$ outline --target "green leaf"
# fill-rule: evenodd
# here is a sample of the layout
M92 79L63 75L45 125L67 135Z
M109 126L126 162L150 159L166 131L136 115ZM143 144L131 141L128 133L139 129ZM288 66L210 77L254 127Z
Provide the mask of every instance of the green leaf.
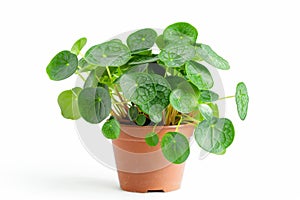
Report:
M166 77L166 79L170 85L172 90L178 89L178 85L182 83L182 82L186 82L188 84L186 80L184 78L177 76L170 76Z
M188 23L183 22L179 22L169 26L165 29L163 34L164 38L165 41L172 42L176 42L193 44L196 42L198 34L197 29Z
M86 52L85 57L86 61L91 64L98 65L104 67L108 66L115 67L121 66L127 63L131 56L130 51L127 46L116 40L112 40L92 47Z
M210 73L207 68L200 64L194 61L191 61L187 63L185 67L187 74L188 79L196 86L201 90L205 90L209 89L213 87L214 83L213 79Z
M226 148L230 146L233 141L235 132L234 129L232 122L228 119L224 118L214 118L214 119L210 121L206 120L202 121L197 127L194 132L195 138L199 146L206 151L216 154L224 154L226 150Z
M158 56L137 56L139 57L134 57L131 61L130 60L128 64L131 65L138 65L148 63L154 62L158 60Z
M71 49L71 52L77 55L79 55L79 54L82 49L86 44L87 43L87 39L84 37L79 39L73 44L73 45Z
M79 68L79 72L81 73L84 72L88 72L93 70L99 66L93 65L89 63L83 58L81 58L78 63Z
M151 75L150 75L146 73L132 73L128 74L124 74L121 78L120 81L120 85L124 95L127 99L138 105L144 104L148 102L154 98L156 96L155 83Z
M147 28L135 32L128 36L127 40L127 44L130 50L133 51L142 50L151 48L154 44L157 36L157 33L152 29Z
M166 45L166 43L163 38L163 35L159 35L156 39L156 45L157 45L159 49L164 49Z
M128 116L131 121L135 121L137 119L139 112L138 114L138 110L137 107L133 106L132 105L129 109L128 114Z
M98 123L102 121L110 114L111 108L111 101L109 93L106 89L98 87L99 88L93 88L89 87L82 90L78 98L78 102L79 110L81 115L86 121L94 124Z
M117 139L119 137L120 133L120 126L119 122L115 119L113 118L108 119L103 125L102 128L102 132L105 137L109 139Z
M79 112L78 105L78 96L82 89L78 87L72 88L74 89L63 91L58 97L58 103L61 110L61 114L62 114L64 118L69 119L75 120L80 118L81 117Z
M138 55L147 56L151 56L152 54L152 50L150 49L141 49L143 50L139 50L131 52L132 55Z
M158 135L154 132L151 132L147 134L145 138L145 142L150 146L155 146L159 143L159 139Z
M182 134L178 132L167 132L163 137L161 141L161 147L163 154L167 160L175 164L179 164L184 162L188 157L190 153L189 143L186 137Z
M213 112L213 116L217 118L219 118L219 112L218 105L214 103L207 103L207 105L211 108Z
M178 111L182 113L189 113L197 109L197 103L198 105L197 98L193 93L192 93L185 91L187 90L181 89L176 89L172 91L170 95L170 102L173 107Z
M164 109L164 107L163 106L159 104L154 104L156 105L152 105L149 110L149 116L151 121L155 123L158 123L162 121L162 112Z
M197 44L196 47L196 54L209 64L219 69L226 70L230 69L229 63L224 59L217 54L217 53L212 50L210 46L203 44Z
M97 68L92 71L91 71L84 84L84 88L93 87L94 87L94 88L99 86L100 80L100 79L106 70L105 68L101 67L97 67Z
M178 67L182 66L185 62L190 60L194 57L195 53L195 49L193 46L186 44L170 44L164 49L160 52L158 56L160 60L164 62L164 64L168 67Z
M73 74L74 74L76 70L78 65L78 61L77 56L69 51L61 51L51 60L46 69L46 71L50 79L53 80L57 81L65 79L69 77Z
M244 120L246 118L248 109L249 98L246 85L242 82L241 82L237 84L235 98L236 103L239 116L241 120Z
M200 102L211 102L215 101L219 99L219 95L216 93L212 91L208 90L200 90L200 94L199 99Z
M210 106L209 106L205 104L200 104L199 107L200 112L205 119L210 121L213 117L213 111Z
M136 119L135 121L138 126L143 126L145 123L146 122L146 118L143 114L139 114Z
M155 84L156 96L151 100L147 103L143 104L139 104L140 109L144 112L148 114L150 114L150 108L153 106L157 107L155 108L153 108L152 115L152 116L155 115L160 117L163 110L165 108L169 105L169 97L171 92L171 88L169 84L166 80L166 79L161 76L156 74L153 74L151 75ZM157 110L157 114L154 114L153 111ZM156 119L160 121L162 120ZM160 109L157 108L159 108L160 106Z

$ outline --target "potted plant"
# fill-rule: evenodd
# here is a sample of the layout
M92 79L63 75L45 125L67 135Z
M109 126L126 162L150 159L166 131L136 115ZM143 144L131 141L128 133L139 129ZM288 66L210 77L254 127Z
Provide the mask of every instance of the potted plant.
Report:
M204 151L220 155L224 153L233 141L235 132L232 122L226 118L220 118L216 101L223 100L217 93L211 90L214 84L213 77L205 65L210 65L222 70L228 70L230 67L227 61L215 53L208 45L196 42L198 33L192 25L182 22L169 25L161 35L157 35L156 31L148 28L137 31L129 35L125 43L118 39L115 39L90 47L83 56L81 52L87 41L85 37L76 41L70 51L61 51L51 60L46 70L51 80L57 81L65 79L74 74L79 75L84 82L83 86L64 91L58 96L58 103L64 118L75 120L82 118L89 123L96 124L103 121L102 132L106 138L113 140L116 161L121 188L128 191L145 192L152 190L160 190L167 191L179 189L185 162L190 153L189 142L190 138L193 134L197 143ZM242 120L246 119L249 98L245 84L241 81L236 88L235 99L239 116ZM152 51L155 45L160 49L157 53Z

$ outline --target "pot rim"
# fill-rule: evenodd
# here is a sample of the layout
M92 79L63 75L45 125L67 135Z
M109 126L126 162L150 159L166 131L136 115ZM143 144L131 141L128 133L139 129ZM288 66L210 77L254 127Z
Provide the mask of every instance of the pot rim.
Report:
M151 126L153 125L149 126L144 126L132 125L124 124L120 123L120 126L123 127L130 127L145 128L151 128L149 127L154 128L152 127L161 128L176 128L179 126L177 125L170 125L160 126L162 125L158 126ZM179 127L193 126L196 127L196 124L190 123L188 124L180 124Z

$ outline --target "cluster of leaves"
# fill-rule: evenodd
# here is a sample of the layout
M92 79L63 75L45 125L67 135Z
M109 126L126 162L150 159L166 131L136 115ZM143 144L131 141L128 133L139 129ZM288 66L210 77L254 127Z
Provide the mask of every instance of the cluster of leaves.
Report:
M66 118L75 120L81 117L88 122L94 124L99 123L108 118L101 129L106 138L117 139L120 133L120 120L129 120L140 126L161 124L168 125L165 121L172 121L178 126L183 122L196 124L194 135L198 144L202 149L215 154L223 154L233 141L235 132L232 122L226 118L219 118L218 107L216 103L219 99L219 95L211 90L214 85L214 80L208 69L202 63L206 63L221 70L228 70L230 67L227 61L221 57L206 44L197 43L198 32L192 25L182 22L169 25L159 37L154 30L148 28L137 31L129 35L125 45L120 39L115 39L93 46L87 50L84 56L81 52L87 41L84 37L75 42L70 51L61 51L53 58L47 67L47 72L50 79L57 81L65 79L76 73L84 80L83 88L77 87L63 92L59 95L58 100L62 115ZM189 155L189 142L183 134L176 131L165 133L160 142L155 130L148 134L145 139L147 145L154 146L160 143L163 153L168 161L178 164L185 161ZM237 85L235 97L238 113L242 120L246 119L249 99L246 86L242 82ZM160 51L157 55L152 53L152 47L156 44ZM82 74L87 74L86 80ZM168 120L172 117L177 120Z

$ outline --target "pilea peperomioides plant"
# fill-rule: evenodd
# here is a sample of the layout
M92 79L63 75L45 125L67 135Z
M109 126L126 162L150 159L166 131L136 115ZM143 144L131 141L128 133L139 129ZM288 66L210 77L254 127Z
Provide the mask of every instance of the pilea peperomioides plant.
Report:
M222 70L228 70L230 67L227 61L218 55L207 45L196 42L198 33L194 27L187 23L180 22L168 26L159 37L155 30L147 28L135 32L129 35L125 45L120 39L115 39L93 46L83 55L81 51L87 42L86 38L82 38L75 42L70 51L61 51L53 58L47 67L47 72L51 80L59 81L67 78L76 73L85 82L82 88L78 87L64 91L58 96L58 101L63 117L75 120L81 117L89 123L96 124L106 120L102 128L103 135L110 139L117 139L120 133L120 124L135 124L139 126L153 126L153 131L146 136L145 140L148 145L153 146L160 144L165 158L171 162L178 164L184 162L190 154L188 139L182 134L176 131L166 133L160 141L155 131L156 125L170 126L190 123L195 125L194 137L199 146L206 151L216 154L223 154L233 141L235 132L232 122L226 118L219 118L218 106L215 101L224 100L219 95L211 90L214 85L214 81L210 71L204 66L208 64ZM237 84L235 96L238 113L242 120L246 119L249 99L245 84L241 82ZM160 49L156 54L151 51L155 45Z

